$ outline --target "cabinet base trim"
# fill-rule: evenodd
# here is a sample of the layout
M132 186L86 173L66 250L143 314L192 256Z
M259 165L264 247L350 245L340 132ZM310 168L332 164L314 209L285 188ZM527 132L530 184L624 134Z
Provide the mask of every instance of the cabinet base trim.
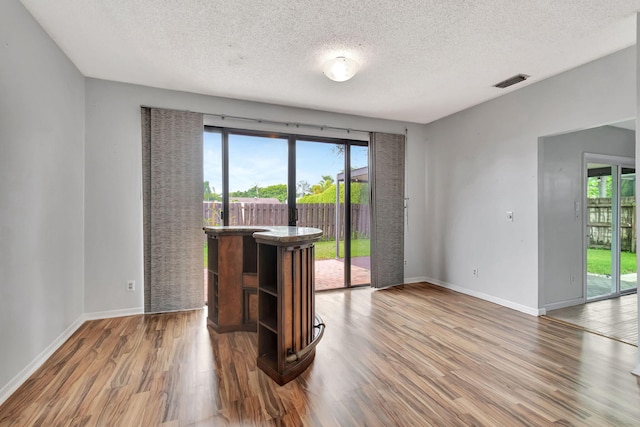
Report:
M272 360L265 357L259 357L257 360L257 366L280 386L284 385L302 374L312 363L315 357L315 348L302 358L294 363L288 364L286 368L282 373L278 372Z
M207 320L207 325L215 331L219 333L224 333L240 331L253 332L257 332L257 324L251 324L251 323L235 325L226 325L223 327L216 324L210 319Z

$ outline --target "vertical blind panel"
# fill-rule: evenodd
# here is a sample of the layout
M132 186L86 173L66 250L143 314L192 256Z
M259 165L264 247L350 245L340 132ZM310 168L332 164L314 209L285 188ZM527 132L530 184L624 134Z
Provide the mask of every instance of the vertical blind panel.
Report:
M201 308L204 303L202 250L203 246L202 227L202 184L203 114L157 109L150 109L148 129L150 133L149 150L148 195L148 227L144 227L150 236L144 240L149 246L145 248L145 265L148 257L148 270L144 274L149 276L148 303L148 312L160 312Z
M372 133L370 143L371 187L371 245L372 249L371 260L371 286L377 288L382 288L402 284L404 280L404 211L405 139L404 135L377 133Z
M141 109L142 135L142 157L143 219L144 275L144 308L145 312L151 312L151 261L150 251L151 243L151 223L150 202L151 150L151 109L142 107Z

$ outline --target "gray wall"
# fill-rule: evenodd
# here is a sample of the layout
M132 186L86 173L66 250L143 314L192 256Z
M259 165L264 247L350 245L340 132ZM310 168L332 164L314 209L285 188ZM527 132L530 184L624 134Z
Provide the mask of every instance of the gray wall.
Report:
M425 238L429 243L423 257L425 275L435 282L527 312L538 313L540 308L538 264L538 175L538 137L595 127L632 118L636 115L635 86L635 46L437 121L426 125ZM514 222L506 221L506 211L514 211ZM479 268L478 278L472 275L473 268Z
M2 0L0 4L0 345L0 400L13 379L83 315L83 284L84 98L84 78L17 0Z
M110 312L131 313L143 308L143 262L141 176L141 105L207 113L314 124L403 134L408 127L407 148L407 192L410 199L410 215L406 224L405 251L407 262L404 276L410 280L419 280L422 275L422 256L426 243L423 238L424 196L422 189L424 178L424 141L423 126L412 124L250 102L158 89L94 79L86 79L86 178L85 229L86 265L85 309L88 314ZM126 280L136 280L136 292L126 292L125 287ZM240 128L246 121L234 124ZM227 126L234 125L226 119Z
M584 153L599 154L635 158L635 131L608 126L593 129L543 138L540 141L541 158L540 169L540 251L540 298L544 307L553 308L579 303L584 296L583 287L584 273L583 250L583 197L585 190L583 186L583 163ZM580 202L580 217L576 219L574 202ZM574 274L574 283L570 281Z

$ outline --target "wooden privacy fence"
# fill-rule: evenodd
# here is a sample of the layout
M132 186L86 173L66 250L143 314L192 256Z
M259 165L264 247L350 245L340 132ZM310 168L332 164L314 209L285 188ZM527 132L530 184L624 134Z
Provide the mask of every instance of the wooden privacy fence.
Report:
M587 229L589 238L589 248L594 248L611 249L612 241L612 210L610 198L590 198L587 205L588 213ZM621 201L620 224L620 245L621 251L636 253L636 214L635 197L623 197Z
M286 204L251 203L229 203L229 225L255 226L264 225L272 225L281 226L288 225L288 208ZM344 211L342 203L339 210L338 226L336 229L336 204L297 204L298 216L297 226L320 228L323 232L323 240L334 240L338 231L340 240L344 239ZM367 240L370 236L370 210L369 205L351 204L351 213L352 239L362 238ZM222 225L221 215L222 207L222 202L205 202L203 204L203 216L205 225Z

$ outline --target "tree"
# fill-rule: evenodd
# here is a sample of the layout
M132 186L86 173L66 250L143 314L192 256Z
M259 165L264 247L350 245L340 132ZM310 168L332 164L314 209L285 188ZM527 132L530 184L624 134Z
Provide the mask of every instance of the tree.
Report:
M204 181L204 200L207 201L211 200L212 192L209 181Z
M204 189L203 200L206 201L221 201L222 199L221 195L215 193L215 188L212 189L210 185L209 181L204 181Z
M245 191L235 191L230 193L231 202L235 196L235 198L274 198L278 199L283 204L287 199L287 184L277 184L265 187L259 187L257 184Z
M309 183L305 180L302 180L297 182L297 197L301 197L311 192L311 187Z
M265 198L277 198L283 204L287 199L287 184L276 184L264 188L260 188L259 191L260 197Z
M635 174L633 175L623 175L621 182L621 197L635 197Z
M334 180L332 176L328 175L323 175L321 181L317 184L311 187L311 192L314 194L318 194L322 193L330 187L334 182Z
M260 189L257 184L252 187L244 191L238 190L239 191L229 192L230 198L249 198L260 197Z
M587 188L588 198L611 198L613 193L612 182L612 176L591 177L588 178L588 190ZM620 184L620 197L635 197L635 175L623 175ZM604 190L604 194L602 194L602 190Z
M597 198L604 197L608 198L612 197L612 181L611 176L603 176L599 177L588 177L588 198ZM605 194L601 194L601 185L605 184L604 185Z
M313 194L308 194L297 200L297 203L327 203L336 204L336 184L331 184L326 190L321 193ZM351 204L367 204L369 200L368 187L368 183L351 183ZM344 203L344 183L340 183L339 192L339 197L340 203Z

